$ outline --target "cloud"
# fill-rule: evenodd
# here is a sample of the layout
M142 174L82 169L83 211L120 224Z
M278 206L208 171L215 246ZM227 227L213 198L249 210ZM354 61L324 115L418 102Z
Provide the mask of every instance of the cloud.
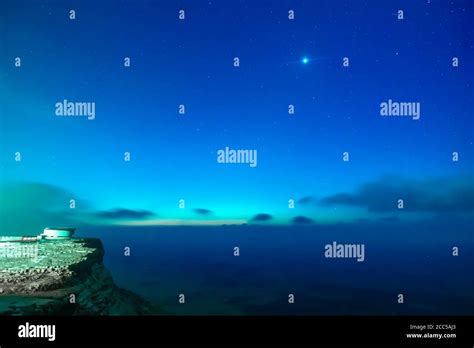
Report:
M86 212L91 208L88 202L81 199L72 193L60 187L43 183L31 182L19 182L11 183L0 182L0 233L5 233L13 235L35 235L41 233L44 228L48 226L69 226L74 227L87 221L84 217ZM71 210L70 205L71 198L75 200L75 208Z
M96 217L104 219L144 219L150 217L155 216L155 213L147 210L134 210L122 208L118 208L110 210L97 212L95 215Z
M368 218L363 217L359 218L355 218L353 221L353 223L362 224L369 223L372 221Z
M310 196L306 196L298 200L298 204L299 203L303 205L306 205L311 204L316 202L314 198L315 197Z
M295 224L299 225L302 224L313 224L314 222L314 220L310 218L303 216L297 216L292 219L292 223Z
M198 208L193 210L196 214L206 216L211 214L212 212L211 210L200 208Z
M259 222L272 220L273 218L273 216L269 214L263 213L261 213L254 216L251 221Z
M320 202L321 205L341 205L363 207L372 212L382 213L397 210L397 203L399 199L403 199L405 211L419 212L445 213L452 212L470 212L474 211L474 177L460 177L442 178L422 180L410 180L393 177L386 177L376 181L368 182L362 185L353 193L339 193L323 198Z
M380 217L377 221L382 222L396 222L400 221L400 218L397 216L388 216L384 217Z

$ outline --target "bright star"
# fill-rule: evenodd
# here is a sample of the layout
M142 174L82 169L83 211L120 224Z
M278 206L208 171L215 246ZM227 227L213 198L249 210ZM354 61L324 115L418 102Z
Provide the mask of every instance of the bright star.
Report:
M305 64L306 64L310 61L309 60L307 57L303 57L302 59L302 63Z

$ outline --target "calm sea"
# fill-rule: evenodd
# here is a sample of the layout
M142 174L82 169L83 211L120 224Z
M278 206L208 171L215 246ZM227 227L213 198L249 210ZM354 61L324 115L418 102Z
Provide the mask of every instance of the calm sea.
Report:
M105 263L119 286L136 292L159 306L164 312L176 314L290 314L339 315L380 314L384 315L403 314L474 314L474 238L467 225L445 222L411 223L364 223L348 225L278 226L163 227L82 227L78 232L78 236L97 237L102 239L106 251ZM333 242L365 244L365 260L326 258L324 254L325 245ZM124 247L131 247L131 256L124 256ZM185 294L185 305L178 302L179 294ZM288 304L288 294L294 294L294 304ZM403 294L404 304L397 303L398 294ZM234 256L234 247L240 247L240 256ZM453 256L454 246L459 247L459 256Z

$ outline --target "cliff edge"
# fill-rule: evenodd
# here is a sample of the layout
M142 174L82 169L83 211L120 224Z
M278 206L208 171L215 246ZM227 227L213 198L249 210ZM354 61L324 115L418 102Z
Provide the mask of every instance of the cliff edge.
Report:
M104 249L100 239L87 239L75 238L63 240L45 241L30 243L0 243L0 314L5 315L139 315L156 314L156 311L151 304L136 294L116 286L111 275L103 264Z

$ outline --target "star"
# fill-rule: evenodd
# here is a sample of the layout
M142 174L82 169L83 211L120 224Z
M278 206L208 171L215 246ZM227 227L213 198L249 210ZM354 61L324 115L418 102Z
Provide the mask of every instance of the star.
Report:
M309 61L308 56L307 58L306 56L302 58L302 63L306 65L307 63L308 65Z

